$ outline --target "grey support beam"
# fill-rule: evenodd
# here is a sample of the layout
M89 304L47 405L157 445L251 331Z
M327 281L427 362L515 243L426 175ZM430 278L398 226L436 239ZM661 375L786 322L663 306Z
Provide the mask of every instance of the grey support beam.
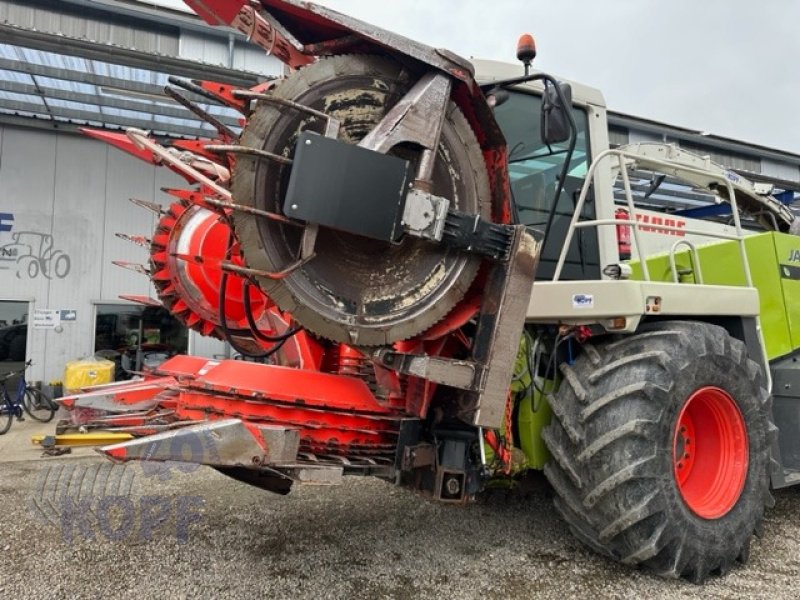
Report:
M84 83L118 89L159 98L164 98L163 87L153 84L135 81L126 80L113 77L29 63L15 60L0 58L0 69L24 73L34 76L40 76ZM196 102L206 103L209 99L189 93L185 94Z
M71 55L104 62L109 62L143 69L160 71L183 77L199 79L207 79L245 87L250 87L268 78L258 74L234 70L222 66L209 64L153 53L146 53L133 49L48 33L0 23L0 39L5 43L54 53Z
M153 114L173 118L197 120L196 116L186 109L178 106L166 106L156 103L148 104L109 96L88 94L53 88L10 81L0 81L0 91L29 95L36 95L44 100L51 99L75 102L92 106L106 107ZM237 128L240 126L238 119L231 117L214 115L226 125ZM164 100L168 100L168 96L164 96ZM101 116L98 110L97 116Z
M11 113L3 113L0 108L0 125L4 125L23 128L40 130L52 132L55 131L72 135L84 135L80 132L80 128L88 126L86 123L66 121L67 120L54 120L47 116L42 115L40 110L38 115L30 116L23 116ZM170 133L157 136L162 139L183 139L187 137ZM123 131L122 127L106 126L104 129Z
M148 120L120 117L110 117L95 111L66 109L55 106L49 107L50 113L49 117L42 105L19 101L3 100L0 110L12 113L28 113L48 117L51 123L58 123L57 119L63 119L69 122L78 122L88 124L99 123L106 126L115 126L119 128L125 128L132 127L145 130L151 130L155 133L188 137L208 137L216 133L209 128L190 127L174 124L166 124Z

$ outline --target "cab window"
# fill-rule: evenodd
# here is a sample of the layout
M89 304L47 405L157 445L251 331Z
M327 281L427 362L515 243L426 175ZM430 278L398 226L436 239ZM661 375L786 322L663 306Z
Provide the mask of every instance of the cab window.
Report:
M511 91L509 99L495 109L495 116L507 140L509 176L517 221L528 226L540 240L543 235L564 161L567 157L568 142L548 146L541 141L540 120L542 96ZM566 235L570 220L588 169L589 161L588 119L585 111L574 106L572 112L577 128L576 146L570 161L564 186L557 202L555 216L547 242L541 256L537 279L551 278ZM562 277L566 279L599 279L597 236L594 229L579 229L571 245ZM587 200L583 217L589 219L594 218L594 207L590 196Z

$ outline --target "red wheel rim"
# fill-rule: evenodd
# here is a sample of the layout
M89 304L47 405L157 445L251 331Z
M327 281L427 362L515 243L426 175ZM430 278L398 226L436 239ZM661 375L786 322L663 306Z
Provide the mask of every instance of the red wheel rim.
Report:
M679 414L674 436L673 455L674 475L683 500L694 513L705 519L714 519L722 517L732 509L738 500L744 487L748 465L748 444L746 427L740 410L730 395L722 389L710 386L698 389L689 398Z

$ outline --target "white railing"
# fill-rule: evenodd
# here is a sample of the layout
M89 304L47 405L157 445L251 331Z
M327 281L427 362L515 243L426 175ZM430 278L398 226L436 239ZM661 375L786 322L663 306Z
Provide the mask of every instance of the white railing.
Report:
M647 255L640 236L640 228L644 226L651 230L678 233L682 235L691 234L726 240L737 241L747 288L753 286L745 244L745 237L741 225L734 186L730 180L726 178L724 172L716 172L664 159L660 159L649 156L645 158L634 152L618 149L610 149L602 152L595 158L589 168L575 208L554 274L553 281L559 281L574 234L576 229L610 226L628 226L632 229L634 246L639 259L644 280L651 281L646 259ZM681 173L701 176L724 186L727 191L736 233L733 235L721 232L649 223L643 224L636 218L637 212L632 195L631 186L625 159L635 161L645 160L649 168L660 167L676 177L681 178ZM620 174L622 178L629 219L597 219L581 221L580 217L583 211L590 185L599 166L603 161L614 158L618 160ZM687 241L694 258L695 269L701 273L698 255L693 245ZM675 244L671 251L671 261L674 275L674 252L679 244Z
M601 153L593 160L580 193L554 274L553 281L559 281L576 228L626 225L632 228L633 239L645 281L651 281L646 256L640 236L640 227L644 226L651 230L697 235L726 240L737 241L744 275L747 287L754 287L745 246L745 236L743 232L733 183L726 177L726 170L714 171L678 162L648 156L644 157L637 153L620 149L610 149ZM697 175L725 186L732 212L735 229L735 234L649 223L640 224L634 203L625 159L646 163L648 168L661 168L680 179L682 173L686 175ZM599 219L580 221L590 185L600 164L605 160L617 157L623 183L629 219ZM675 251L681 245L687 245L692 259L696 283L703 285L703 277L698 254L694 244L686 240L678 240L671 248L669 258L674 283L679 283L677 268L675 261ZM756 319L757 332L761 346L762 366L767 383L767 389L772 392L772 379L759 315Z

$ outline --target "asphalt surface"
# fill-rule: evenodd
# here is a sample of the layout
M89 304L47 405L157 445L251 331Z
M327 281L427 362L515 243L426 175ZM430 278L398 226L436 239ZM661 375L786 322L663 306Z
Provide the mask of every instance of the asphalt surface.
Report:
M0 500L4 519L0 536L0 598L86 598L109 597L165 598L526 598L673 598L677 597L788 598L800 596L800 491L777 492L777 506L769 514L763 539L754 541L750 563L701 587L680 581L663 580L595 556L573 539L550 505L550 491L543 479L532 479L523 491L493 494L467 507L444 506L423 499L414 493L375 479L347 479L341 487L298 489L285 498L246 486L202 466L184 474L175 464L164 469L112 465L99 459L57 459L0 463Z

